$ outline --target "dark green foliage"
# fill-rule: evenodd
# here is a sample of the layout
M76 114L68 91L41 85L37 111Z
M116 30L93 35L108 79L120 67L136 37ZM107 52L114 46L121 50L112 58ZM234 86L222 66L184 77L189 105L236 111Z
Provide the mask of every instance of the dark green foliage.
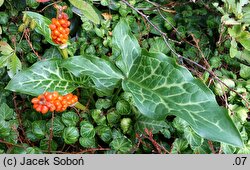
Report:
M27 154L47 153L53 151L78 153L85 150L97 149L90 153L115 153L119 154L148 153L166 153L166 150L175 153L209 154L213 152L210 145L212 140L215 153L221 152L226 154L250 152L249 137L250 130L249 113L250 70L249 15L249 2L245 1L237 5L234 1L213 2L199 1L195 2L180 0L176 1L174 6L165 5L170 1L158 0L151 1L162 7L156 10L154 4L141 0L131 0L127 2L145 14L158 30L129 6L117 0L83 1L73 0L57 3L69 6L65 11L68 15L71 23L69 40L67 44L68 59L63 59L63 54L59 46L52 41L49 26L52 17L56 17L56 11L51 5L41 12L44 7L53 2L39 3L34 0L6 0L1 7L0 22L0 153ZM82 110L73 105L63 112L48 113L44 115L37 112L32 108L31 99L45 91L57 91L63 95L72 92L78 96L79 100L87 109ZM221 81L215 79L200 67L176 56L176 53L190 59L218 76ZM30 29L30 22L32 18L36 25L34 30ZM21 33L19 26L25 23L26 26ZM28 18L29 22L21 19L24 15ZM233 88L240 96L227 88ZM160 145L161 149L155 147L155 142ZM160 31L167 35L165 40ZM170 45L171 49L167 47L166 42Z

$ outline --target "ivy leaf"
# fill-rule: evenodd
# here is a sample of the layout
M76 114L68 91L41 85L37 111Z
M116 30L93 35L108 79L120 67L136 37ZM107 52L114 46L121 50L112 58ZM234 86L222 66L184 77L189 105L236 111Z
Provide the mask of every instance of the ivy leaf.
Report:
M107 115L107 120L109 124L111 127L115 124L119 122L121 117L119 113L116 113L118 112L114 110L114 111L109 112Z
M10 108L6 103L2 103L0 107L0 119L7 120L13 119L12 118L14 114L13 109Z
M250 12L248 11L247 11L243 13L242 22L245 22L246 24L250 24Z
M116 138L110 143L110 147L115 150L119 152L117 153L129 153L129 152L132 148L132 143L129 139L125 137L120 137L122 138Z
M166 53L170 52L170 49L165 47L167 46L166 45L163 39L164 38L157 37L153 39L152 40L151 38L149 42L150 46L149 52L163 52L161 53L168 54Z
M9 61L7 65L8 71L9 69L8 74L11 78L16 74L22 69L22 65L20 60L19 59L16 55L17 54L14 54L10 56Z
M219 141L241 147L243 144L239 133L228 114L226 109L219 107L212 92L200 81L193 78L190 72L185 68L176 64L173 59L170 58L161 53L150 53L143 51L140 61L134 64L132 70L128 79L124 80L122 84L124 90L131 93L135 102L135 104L141 113L151 118L160 120L165 119L166 116L171 115L176 115L188 122L195 132L201 136L215 141Z
M78 128L74 127L66 127L63 132L63 138L65 143L68 144L73 144L78 140L79 136L79 132Z
M234 57L236 57L242 61L247 63L250 64L250 51L249 51L245 49L246 50L240 51L238 51L237 55Z
M243 47L247 50L250 51L250 33L248 31L244 31L241 26L242 25L237 25L233 26L234 27L228 29L228 33L234 38L235 38L236 41L240 42Z
M89 82L87 77L76 78L71 74L67 71L66 71L61 68L60 69L61 60L55 59L51 59L49 60L41 61L37 62L29 68L20 72L11 79L11 80L6 87L7 90L9 90L22 93L31 95L36 96L45 92L46 91L57 91L62 94L66 94L71 92L77 88L78 87L84 87L88 86L90 82Z
M204 140L204 141L201 146L196 147L192 148L195 154L210 154L211 153L211 149L210 148L207 140Z
M12 130L12 132L11 130L9 135L4 137L4 139L3 137L4 141L14 144L17 144L18 140L18 138L19 134L15 131Z
M53 136L57 137L61 137L63 131L65 127L62 121L60 116L56 116L53 121ZM50 133L51 124L52 120L48 121L50 122L47 122L46 126L47 130L47 133Z
M22 65L20 60L19 59L16 55L14 51L10 46L9 44L3 41L0 41L0 50L2 57L1 55L0 62L0 68L3 67L7 66L8 70L8 74L10 77L11 78L22 69Z
M94 8L88 3L83 0L69 0L72 5L81 10L81 11L86 18L88 18L88 19L96 24L99 24L100 23L100 19Z
M119 48L121 53L121 59L120 59L116 62L117 66L121 69L126 76L128 76L130 72L131 74L131 69L136 60L140 55L141 53L141 49L136 38L135 37L131 32L129 27L126 21L122 19L116 26L114 29L113 34L113 41L112 39L113 44Z
M221 148L223 152L223 153L228 154L233 154L236 150L236 148L232 146L225 144L226 143L221 143Z
M54 43L53 42L51 36L51 31L49 27L49 26L51 23L50 19L47 18L38 13L29 11L24 11L23 13L27 15L30 18L34 20L36 24L35 31L40 34L44 36L46 41L48 41L50 44L58 46Z
M246 144L243 148L239 149L240 150L236 153L238 154L250 154L250 144L248 144L250 143Z
M250 51L250 33L246 31L244 31L240 34L242 35L236 40L239 41L244 48L249 51Z
M107 99L101 99L101 98L97 100L95 104L95 107L98 109L108 109L112 104L111 100Z
M179 117L177 117L175 118L174 119L172 123L173 127L177 129L175 130L181 133L184 133L184 129L190 125L183 119Z
M80 134L82 137L89 138L94 138L95 134L95 130L94 127L90 122L86 121L82 121L80 124Z
M44 54L43 55L44 60L45 59L56 58L60 58L61 60L62 57L57 47L53 46L50 48L45 50Z
M58 146L58 144L53 140L50 141L49 139L45 138L46 139L42 139L40 142L40 149L44 150L48 150L49 148L49 141L51 144L51 149L52 151L56 151Z
M202 138L193 131L194 130L189 127L186 127L184 130L184 135L191 147L192 148L200 147L202 144L204 140L203 138Z
M0 119L0 137L4 137L9 136L11 132L9 131L11 130L10 123L9 122L2 119Z
M8 43L4 41L0 41L0 51L2 55L7 56L14 52L14 51ZM0 65L1 67L1 63Z
M150 132L151 130L153 134L158 133L160 130L169 128L169 125L164 121L159 121L151 119L142 115L140 115L137 119L135 125L135 131L137 131L142 133L146 132L143 130L148 129Z
M172 149L172 153L171 151L172 154L176 153L180 153L186 149L187 149L188 145L188 144L187 140L179 138L175 139L175 140L172 145L173 146Z
M26 154L42 154L43 153L40 148L36 147L28 147L26 150Z
M34 121L32 124L32 131L37 138L40 139L44 138L44 137L46 133L46 121L44 120L37 120L39 121Z
M97 129L95 129L98 135L103 141L107 143L110 142L111 138L112 140L112 132L110 128L108 126L104 125L100 125L95 128Z
M240 64L240 76L245 79L249 79L250 77L250 67L246 65L242 64Z
M86 148L95 148L96 146L96 142L95 138L81 137L80 136L79 141L80 145Z
M104 59L92 56L84 55L86 56L76 56L68 58L61 66L66 68L76 76L84 75L88 75L93 81L96 89L106 94L111 94L113 90L121 79L123 78L122 73L117 69L115 65L111 63L111 62Z
M165 20L160 15L156 15L156 16L152 18L152 23L158 27L162 32L166 32L167 31L164 25ZM160 35L160 34L155 28L151 26L150 33L158 35Z
M79 118L79 117L76 112L69 111L71 112L64 112L62 115L62 122L68 127L72 126L76 126L77 122L78 124Z
M102 125L106 124L106 118L103 114L101 110L97 109L93 109L95 110L91 110L91 115L93 119L97 124L98 125Z

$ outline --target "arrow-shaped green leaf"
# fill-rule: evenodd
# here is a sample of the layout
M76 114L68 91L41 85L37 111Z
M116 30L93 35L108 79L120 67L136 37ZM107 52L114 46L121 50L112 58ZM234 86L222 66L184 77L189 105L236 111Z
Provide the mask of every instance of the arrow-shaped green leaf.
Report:
M34 64L34 65L27 69L18 73L8 84L6 88L7 89L13 91L36 96L46 91L57 91L62 94L70 93L78 87L82 86L83 87L90 86L88 77L76 78L71 74L67 71L63 70L60 66L61 62L61 60L57 59L49 59L51 60L41 61Z
M212 92L200 81L194 78L187 69L176 64L173 59L170 58L161 53L149 53L144 50L139 61L133 65L131 75L123 81L123 89L131 93L138 109L145 115L154 119L163 119L168 115L175 115L180 117L189 123L192 128L201 136L215 141L219 141L238 146L243 146L239 133L229 116L226 109L219 107Z
M61 66L66 68L76 76L82 75L81 74L90 76L94 83L96 88L97 89L105 93L106 94L110 94L116 86L118 83L123 77L123 76L119 69L113 64L109 61L101 58L90 56L84 55L86 56L77 56L71 57L64 61L64 62Z
M118 60L116 64L123 72L127 77L130 72L131 68L136 60L140 55L141 53L141 49L136 38L133 36L128 25L125 20L121 20L116 26L113 32L113 37L112 41L114 45L115 45L120 49L121 53L121 59Z

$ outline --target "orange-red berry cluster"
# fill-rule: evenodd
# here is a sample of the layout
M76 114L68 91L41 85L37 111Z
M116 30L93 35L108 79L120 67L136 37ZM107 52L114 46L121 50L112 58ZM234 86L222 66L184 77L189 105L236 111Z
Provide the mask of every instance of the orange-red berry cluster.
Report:
M33 104L33 108L38 112L42 112L40 113L45 114L49 111L53 112L54 111L61 112L66 110L68 106L69 106L77 102L78 101L78 97L77 96L70 93L66 95L62 96L57 92L45 92L45 93L38 96L37 98L33 98L31 101Z
M68 36L70 32L69 25L70 27L70 21L68 21L68 15L65 13L63 12L58 15L58 18L52 18L52 24L49 25L49 26L51 30L51 35L53 42L55 42L57 44L65 44L67 42L68 38Z

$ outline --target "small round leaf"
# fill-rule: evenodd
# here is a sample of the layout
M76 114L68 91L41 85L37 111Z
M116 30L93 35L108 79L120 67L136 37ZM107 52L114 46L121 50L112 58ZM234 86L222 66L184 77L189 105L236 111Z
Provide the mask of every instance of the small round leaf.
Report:
M79 138L79 142L83 147L88 148L95 148L96 146L96 142L95 138L81 137Z
M110 147L115 150L119 152L117 153L129 153L129 152L132 148L132 142L128 139L125 137L120 137L122 138L117 138L113 140L110 144Z
M76 124L77 124L79 120L79 115L78 117L77 113L73 112L66 112L62 114L62 120L65 125L69 127L70 126L76 126Z
M79 136L79 130L75 127L66 127L63 132L63 138L66 144L73 144L78 140Z
M94 127L90 122L86 121L83 121L79 124L81 125L80 132L81 136L87 138L93 138L95 135L95 131Z
M32 131L37 138L40 139L44 138L46 133L46 121L44 120L37 120L39 121L34 121L32 124Z

